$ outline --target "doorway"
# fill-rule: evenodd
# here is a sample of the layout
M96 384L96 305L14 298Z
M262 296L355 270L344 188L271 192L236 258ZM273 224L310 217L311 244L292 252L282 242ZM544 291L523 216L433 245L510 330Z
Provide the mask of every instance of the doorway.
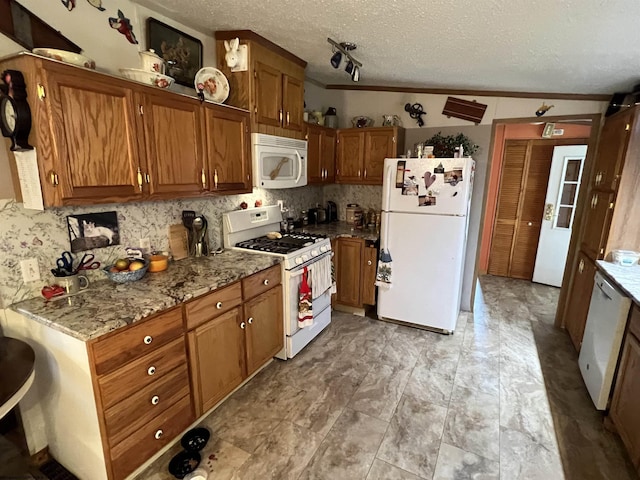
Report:
M488 184L478 268L480 274L487 273L495 275L530 280L560 286L566 261L584 159L579 162L578 177L574 179L576 162L569 163L569 157L561 156L561 148L579 144L585 151L591 135L591 122L556 123L555 135L550 138L542 138L546 125L540 122L494 124L492 167ZM561 183L567 191L563 198L560 192ZM572 179L561 182L563 173ZM553 163L555 149L559 152ZM561 228L564 235L556 235Z

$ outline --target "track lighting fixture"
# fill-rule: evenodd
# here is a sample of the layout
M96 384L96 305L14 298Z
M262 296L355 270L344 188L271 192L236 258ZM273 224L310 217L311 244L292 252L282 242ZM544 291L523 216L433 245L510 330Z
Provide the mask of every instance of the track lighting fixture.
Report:
M350 75L353 82L358 82L360 77L360 68L362 68L362 64L353 58L350 52L356 49L356 44L348 42L343 42L339 43L329 38L326 40L333 46L333 53L331 57L330 62L334 69L339 69L343 55L347 62L345 68L345 72Z

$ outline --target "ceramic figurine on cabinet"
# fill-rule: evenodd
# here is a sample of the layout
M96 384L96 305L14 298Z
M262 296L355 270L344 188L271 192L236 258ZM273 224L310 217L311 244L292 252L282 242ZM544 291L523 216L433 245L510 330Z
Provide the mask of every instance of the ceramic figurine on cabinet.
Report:
M391 127L400 126L401 122L400 117L397 115L384 115L382 116L383 120L382 125L384 127Z
M231 70L233 72L247 71L247 45L240 45L238 37L229 41L225 40L224 44L226 52L225 59L227 65Z

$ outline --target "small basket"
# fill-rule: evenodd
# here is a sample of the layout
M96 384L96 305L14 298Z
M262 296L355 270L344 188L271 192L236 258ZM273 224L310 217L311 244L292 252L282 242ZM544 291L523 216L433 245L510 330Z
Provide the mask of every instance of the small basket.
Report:
M144 259L145 266L143 268L133 271L110 272L109 270L112 266L104 268L103 271L112 282L121 283L119 284L137 281L144 277L149 267L149 260Z
M640 253L634 251L624 250L613 250L612 253L613 262L620 265L625 266L633 266L637 264L640 258Z

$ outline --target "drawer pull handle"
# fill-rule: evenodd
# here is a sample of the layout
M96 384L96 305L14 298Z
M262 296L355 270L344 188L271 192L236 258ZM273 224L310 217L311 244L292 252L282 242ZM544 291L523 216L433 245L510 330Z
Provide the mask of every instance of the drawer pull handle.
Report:
M584 270L584 265L585 267L584 261L582 258L579 263L578 270L580 274L582 274Z
M222 302L217 302L216 307L217 309L221 309L223 304Z
M153 339L152 336L146 335L143 340L144 344L148 345L151 344Z
M159 396L155 395L151 398L151 401L152 405L157 405L159 402Z
M154 435L155 439L160 439L163 435L163 431L164 430L160 429L156 431Z
M148 375L151 376L155 374L156 372L156 367L154 366L150 366L147 371Z
M241 329L245 329L246 325L245 322L241 322L240 327Z
M267 286L269 285L269 279L265 279L263 282L264 285Z
M252 324L254 319L251 317L247 320L248 325L249 324Z

